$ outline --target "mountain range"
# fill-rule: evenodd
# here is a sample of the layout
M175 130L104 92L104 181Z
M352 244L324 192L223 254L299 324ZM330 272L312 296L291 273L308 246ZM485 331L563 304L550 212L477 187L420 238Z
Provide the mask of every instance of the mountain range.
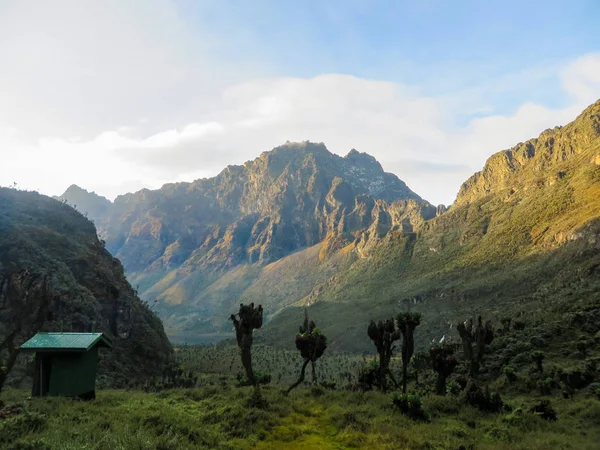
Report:
M590 106L571 124L544 131L540 136L490 156L483 169L464 182L452 207L430 205L393 174L386 173L373 157L353 150L344 157L330 153L322 143L287 143L239 166L229 166L214 178L165 185L157 190L143 190L117 197L113 202L73 185L59 198L92 218L108 250L123 263L128 279L161 316L168 334L175 339L204 342L230 336L231 326L226 320L240 302L263 303L268 324L258 338L276 344L293 342L288 336L306 306L335 349L366 350L369 342L363 337L369 319L384 318L403 307L422 311L428 325L420 337L422 342L443 337L460 317L480 313L498 319L507 315L538 322L554 320L570 308L599 304L597 282L600 264L600 101Z

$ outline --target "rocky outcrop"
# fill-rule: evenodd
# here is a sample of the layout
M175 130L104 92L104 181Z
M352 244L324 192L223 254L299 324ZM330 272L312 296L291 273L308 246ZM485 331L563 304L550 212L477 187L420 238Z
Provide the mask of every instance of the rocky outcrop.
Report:
M575 121L564 127L556 127L545 131L538 137L517 145L513 148L496 153L488 159L482 171L476 173L465 182L461 187L454 205L460 205L470 203L491 194L503 191L515 191L527 189L537 183L544 182L551 184L567 174L551 169L559 166L564 162L580 155L583 149L588 149L592 143L600 138L600 100L586 109Z
M430 215L431 207L394 175L387 173L372 156L352 150L344 158L330 153L323 144L303 142L280 146L241 166L229 166L214 178L197 180L190 183L169 184L156 191L144 190L118 197L107 214L100 222L101 234L107 240L107 248L122 261L128 272L135 273L151 270L169 270L184 265L205 271L224 270L240 264L267 264L293 252L341 235L351 240L350 234L375 226L378 234L401 223L409 230ZM408 207L394 202L410 202L411 214L402 212ZM422 214L418 213L419 208L425 208Z

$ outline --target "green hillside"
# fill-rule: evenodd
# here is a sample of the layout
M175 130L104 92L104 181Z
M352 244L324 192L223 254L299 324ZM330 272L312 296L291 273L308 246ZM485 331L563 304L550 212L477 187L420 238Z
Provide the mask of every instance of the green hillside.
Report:
M115 340L114 349L105 352L101 363L100 372L105 382L114 385L125 385L134 380L158 373L173 353L159 319L139 298L125 278L122 265L103 246L97 237L94 225L74 209L56 200L31 192L0 188L0 273L4 275L24 272L48 276L53 296L50 320L44 324L44 330L89 332L93 330L105 332ZM12 324L0 321L0 333L5 334ZM2 317L11 312L2 307Z
M349 269L339 273L323 290L304 301L311 304L309 311L335 348L347 350L370 350L371 345L365 334L368 320L388 317L400 309L409 308L422 312L424 319L417 338L421 346L445 335L457 337L453 327L457 321L480 313L498 323L503 316L527 322L529 333L535 334L532 328L553 329L554 325L565 328L572 319L573 339L582 326L591 337L598 331L600 299L600 103L596 102L568 126L545 131L540 137L493 155L482 170L469 179L462 187L456 202L447 212L426 222L418 232L391 231L379 240L355 247L363 255ZM290 330L302 312L289 308L274 319L263 335L264 341L274 344L291 341L285 339L286 330Z

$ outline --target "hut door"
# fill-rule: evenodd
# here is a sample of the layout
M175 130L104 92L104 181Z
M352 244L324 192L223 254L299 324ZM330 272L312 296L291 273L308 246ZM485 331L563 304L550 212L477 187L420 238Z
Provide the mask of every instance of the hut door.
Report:
M41 371L41 395L46 396L49 391L50 382L52 369L52 359L49 355L42 358Z
M52 363L51 365L51 357L42 353L36 353L33 379L32 396L44 396L48 394Z

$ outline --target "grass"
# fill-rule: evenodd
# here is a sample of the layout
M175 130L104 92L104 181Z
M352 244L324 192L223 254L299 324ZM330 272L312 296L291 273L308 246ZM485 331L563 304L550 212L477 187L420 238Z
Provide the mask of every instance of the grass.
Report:
M22 413L0 421L0 447L8 449L95 449L99 450L176 449L382 449L456 449L463 448L492 449L595 449L600 439L600 401L582 395L574 400L551 399L558 414L558 422L548 422L528 412L535 399L515 397L509 402L514 410L498 414L484 414L459 402L458 398L429 396L424 397L424 407L430 418L429 422L415 421L392 409L389 395L373 392L368 393L300 389L286 398L277 387L265 387L263 393L269 405L263 410L246 406L252 388L236 388L227 382L197 388L148 393L136 391L112 390L99 391L96 401L80 402L62 398L42 398L23 400L27 393L21 390L9 390L3 394L5 403L23 403Z

